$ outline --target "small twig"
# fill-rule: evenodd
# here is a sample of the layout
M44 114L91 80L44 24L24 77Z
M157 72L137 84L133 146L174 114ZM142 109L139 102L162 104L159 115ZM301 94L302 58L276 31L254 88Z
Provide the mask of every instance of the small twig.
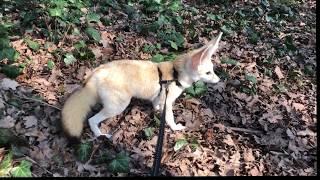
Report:
M256 134L261 134L264 132L257 130L247 129L243 128L231 127L226 126L222 124L214 124L214 127L222 128L221 127L232 130L233 131L244 132Z
M44 170L48 173L52 175L53 173L46 169L40 165L38 165L40 164L28 156L26 155L24 155L26 159L30 161L34 164L35 164Z
M273 151L269 151L271 154L276 155L284 155L284 156L288 155L288 154L281 152Z
M61 44L63 44L68 31L69 31L69 30L71 26L71 23L67 28L67 29L64 34L63 38L61 42Z
M61 111L61 109L57 107L42 101L37 99L26 97L24 97L14 94L13 95L19 98L28 100L40 103L44 105L49 106L56 109Z
M92 160L93 156L99 148L100 146L100 144L96 145L95 145L89 159L87 162L90 163Z

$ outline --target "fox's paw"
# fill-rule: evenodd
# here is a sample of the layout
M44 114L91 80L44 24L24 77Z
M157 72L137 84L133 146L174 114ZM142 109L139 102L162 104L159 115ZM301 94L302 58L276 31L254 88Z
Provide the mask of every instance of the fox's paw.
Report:
M96 137L100 139L103 138L111 139L112 137L112 135L110 134L101 134L97 136Z
M160 105L158 105L153 108L157 111L160 110Z
M186 127L181 124L177 124L173 126L170 128L174 131L182 130L186 128Z

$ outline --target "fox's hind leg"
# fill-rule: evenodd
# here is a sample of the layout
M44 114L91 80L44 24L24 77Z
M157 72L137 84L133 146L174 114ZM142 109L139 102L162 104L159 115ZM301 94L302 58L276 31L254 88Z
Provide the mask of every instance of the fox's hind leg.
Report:
M101 122L108 118L112 117L113 116L109 116L107 112L106 113L104 109L102 110L98 113L92 117L88 119L89 123L90 126L92 132L93 131L95 137L97 137L101 135L103 135L110 139L111 137L111 135L109 134L102 134L99 128L99 126L100 122Z
M103 105L104 106L102 110L88 120L89 122L90 127L96 137L101 136L105 136L110 139L112 135L108 134L102 134L99 128L100 121L101 122L105 120L105 119L113 117L119 114L129 105L131 98L131 97L126 96L117 92L119 93L109 94L105 94L107 93L100 94L100 98Z

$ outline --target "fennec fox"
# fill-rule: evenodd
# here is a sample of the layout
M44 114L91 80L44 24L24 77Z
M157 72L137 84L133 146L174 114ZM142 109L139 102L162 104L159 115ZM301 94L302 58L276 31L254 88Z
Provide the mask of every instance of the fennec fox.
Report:
M200 48L179 56L176 60L169 62L154 63L150 61L134 60L119 60L110 62L97 67L84 83L82 88L74 92L66 101L62 110L62 125L65 132L69 137L80 138L83 128L83 123L92 106L99 102L103 104L103 109L92 117L88 119L90 127L96 137L103 135L111 139L111 134L102 134L99 128L99 123L105 120L121 113L129 104L132 97L148 100L152 102L154 109L162 111L164 108L165 90L164 85L161 85L160 81L165 80L173 80L168 85L168 90L166 106L166 114L165 118L166 122L172 130L181 130L186 128L183 125L175 123L172 110L172 106L177 97L182 93L184 89L189 87L195 82L199 80L209 83L217 83L220 79L214 72L211 60L211 56L216 53L222 34L220 31L219 35Z

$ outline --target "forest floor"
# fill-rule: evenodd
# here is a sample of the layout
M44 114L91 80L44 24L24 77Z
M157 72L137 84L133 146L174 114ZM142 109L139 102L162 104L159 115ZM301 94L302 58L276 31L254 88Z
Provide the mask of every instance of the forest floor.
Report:
M169 41L161 39L159 32L146 34L138 30L136 25L143 21L127 7L136 7L134 3L129 6L105 5L106 12L97 19L93 14L89 23L97 31L86 30L88 37L81 32L77 34L77 27L82 30L82 21L90 18L85 14L80 19L79 25L66 26L66 33L60 33L61 37L57 43L49 43L52 37L44 36L43 29L35 20L31 21L31 28L19 29L20 33L12 34L15 30L9 32L8 37L11 46L20 55L10 64L10 57L5 58L3 41L0 36L0 60L1 64L0 83L0 143L6 138L12 140L11 145L0 148L0 158L2 162L11 150L13 154L12 168L23 160L30 161L32 176L147 176L151 172L158 131L158 113L153 111L151 103L134 99L123 113L102 123L100 129L105 132L113 132L112 140L95 139L86 122L80 145L71 146L60 128L60 111L67 96L80 85L92 70L100 64L121 59L136 59L162 61L175 55L169 52L182 53L205 43L222 30L224 34L216 57L212 59L217 68L217 74L221 77L222 81L214 85L207 84L196 88L205 88L205 92L200 94L191 90L182 94L177 100L173 109L176 121L185 124L188 128L182 131L172 131L167 125L165 131L161 174L168 176L187 176L300 175L317 175L316 52L316 1L285 1L277 7L266 1L220 1L228 3L206 3L207 1L183 1L182 8L176 21L182 23L182 29L175 27L183 36L183 44L177 35ZM18 8L13 3L0 17L0 22L22 23L27 17L27 10ZM81 8L81 12L86 13L93 9L98 15L103 6L96 5L86 8ZM10 65L19 65L21 71L12 79L14 73ZM58 26L53 23L62 23L56 19L48 22L53 32ZM4 129L8 129L15 135L9 138ZM93 60L80 60L84 56L94 56ZM60 11L50 13L54 17L58 17ZM99 109L99 104L89 116ZM79 42L85 38L85 44ZM20 143L15 143L18 138Z

